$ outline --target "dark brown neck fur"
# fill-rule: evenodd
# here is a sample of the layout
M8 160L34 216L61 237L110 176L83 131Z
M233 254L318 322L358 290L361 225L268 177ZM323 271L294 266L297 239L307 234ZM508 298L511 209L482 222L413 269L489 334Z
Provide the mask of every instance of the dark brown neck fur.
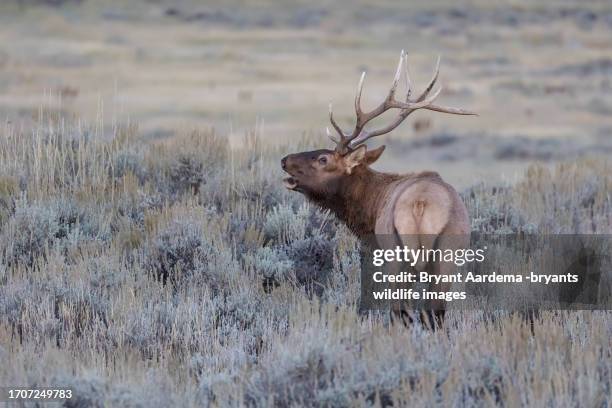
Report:
M388 186L394 181L411 176L377 172L365 166L358 166L355 170L353 175L342 179L342 184L338 186L336 194L316 197L310 196L310 200L323 208L328 209L347 225L358 237L373 233L378 213L389 192Z

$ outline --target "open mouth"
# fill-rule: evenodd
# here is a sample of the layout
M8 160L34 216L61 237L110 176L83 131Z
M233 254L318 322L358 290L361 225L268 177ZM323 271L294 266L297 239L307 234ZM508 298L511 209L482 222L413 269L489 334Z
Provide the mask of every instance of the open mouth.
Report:
M292 177L288 177L282 180L285 186L288 190L294 190L297 186L298 185L297 180Z

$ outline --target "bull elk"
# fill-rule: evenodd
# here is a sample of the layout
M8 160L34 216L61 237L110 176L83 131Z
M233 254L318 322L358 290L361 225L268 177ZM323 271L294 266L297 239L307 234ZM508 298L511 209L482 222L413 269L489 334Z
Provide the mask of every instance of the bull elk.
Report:
M384 145L369 151L364 143L370 139L388 133L400 125L412 112L421 109L459 115L475 115L475 113L461 109L441 106L434 103L442 88L432 91L439 77L439 58L432 78L426 87L417 97L413 98L411 82L408 73L406 53L402 52L392 85L384 101L370 112L364 112L360 104L365 75L364 71L359 82L354 103L356 116L355 128L350 132L344 131L335 120L330 103L329 119L338 136L333 136L328 128L327 133L335 144L334 150L324 149L291 154L281 159L281 168L291 176L284 179L285 188L304 194L308 200L325 209L329 209L361 239L373 233L378 237L393 237L394 241L410 248L441 249L456 249L469 245L470 224L466 208L456 190L442 179L438 173L431 171L402 174L383 173L371 169L370 165L377 161L385 149ZM379 129L371 130L363 129L368 123L388 110L397 110L397 117L387 125ZM430 323L440 323L444 315L445 305L443 301L435 301L429 305L427 315ZM434 265L417 265L418 269L427 268L433 273L450 274L454 265L445 262ZM408 85L404 101L396 100L396 91L403 71ZM393 315L412 321L410 315L402 305L393 305ZM448 285L441 284L436 291L448 291Z

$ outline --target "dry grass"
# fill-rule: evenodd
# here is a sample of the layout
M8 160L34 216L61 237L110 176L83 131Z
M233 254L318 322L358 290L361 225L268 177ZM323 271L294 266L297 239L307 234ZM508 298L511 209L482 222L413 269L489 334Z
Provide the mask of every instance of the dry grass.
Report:
M256 406L454 405L608 406L612 371L610 351L611 320L608 312L545 312L535 321L535 335L521 318L500 313L493 322L483 312L452 312L445 332L389 326L385 315L358 314L359 272L355 238L327 215L303 205L301 197L281 190L277 160L283 152L322 143L311 137L284 147L269 146L255 130L245 138L244 148L230 148L224 136L205 130L161 142L147 143L134 127L107 134L94 128L44 119L33 133L22 133L7 125L0 139L2 186L0 289L0 383L23 386L64 384L75 388L77 399L72 406L237 406L245 404ZM505 232L531 224L531 230L596 233L612 232L609 164L598 160L559 165L554 171L534 165L516 185L500 188L482 184L464 192L476 230ZM317 246L323 240L331 245Z

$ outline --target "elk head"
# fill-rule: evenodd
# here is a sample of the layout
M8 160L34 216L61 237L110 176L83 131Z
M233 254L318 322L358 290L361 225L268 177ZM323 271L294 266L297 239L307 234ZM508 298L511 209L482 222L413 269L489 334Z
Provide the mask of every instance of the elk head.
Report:
M437 105L433 102L441 94L442 87L431 93L438 78L440 62L439 56L432 78L426 88L416 97L412 99L412 88L407 65L407 54L402 50L393 82L387 97L380 105L367 113L362 110L360 101L366 72L363 72L359 82L355 99L356 124L352 131L347 132L340 128L333 116L331 102L329 110L329 120L339 137L334 137L327 127L327 135L335 144L335 150L323 149L287 155L281 161L281 167L291 176L284 179L285 188L305 194L307 197L318 200L335 195L340 188L378 159L384 150L384 146L368 151L364 144L368 139L388 133L398 126L413 112L419 109L423 109L459 115L475 115L475 113L465 110ZM398 109L398 115L391 123L379 129L364 130L366 124L390 109ZM407 91L403 101L396 100L395 93L403 71L406 79Z

